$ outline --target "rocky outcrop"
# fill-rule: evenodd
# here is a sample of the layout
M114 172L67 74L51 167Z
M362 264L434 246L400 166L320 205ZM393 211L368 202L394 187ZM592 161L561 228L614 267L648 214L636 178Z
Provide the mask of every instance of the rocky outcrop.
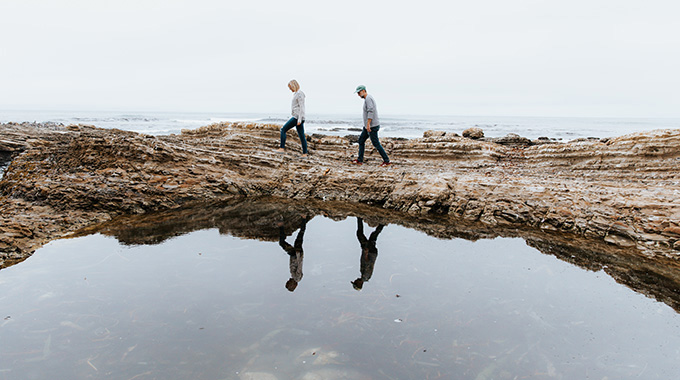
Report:
M462 132L463 137L465 137L473 139L479 139L484 138L484 133L482 129L477 127L473 127L467 129Z
M262 197L232 198L227 201L186 205L171 210L137 215L126 215L79 231L78 235L97 233L115 237L125 245L158 244L168 239L195 231L216 228L220 233L247 239L267 241L278 241L281 228L287 237L302 225L303 218L310 219L318 215L340 221L353 216L360 217L371 226L395 224L418 230L441 239L463 238L468 240L491 239L498 237L516 237L525 239L529 246L589 271L603 271L620 283L649 297L665 303L680 313L680 261L670 258L640 256L636 248L625 248L564 233L550 233L530 228L515 228L491 227L480 222L461 222L451 223L448 217L441 215L411 215L355 203L308 200L304 202L282 198Z
M442 132L429 132L416 139L381 139L395 164L386 168L377 167L381 161L369 146L365 166L352 166L349 161L358 151L351 138L319 135L307 136L311 155L301 159L295 139L290 139L288 153L277 153L279 127L268 124L217 124L168 136L152 136L117 130L106 130L88 126L48 127L2 124L0 140L16 154L0 183L0 202L2 225L0 232L0 251L4 260L25 257L45 242L122 214L139 214L178 207L193 202L217 201L235 197L269 196L367 204L408 215L444 217L445 224L474 223L496 229L538 231L544 234L563 234L632 250L649 257L677 259L680 247L680 129L633 134L606 140L587 140L568 143L521 146L507 146Z

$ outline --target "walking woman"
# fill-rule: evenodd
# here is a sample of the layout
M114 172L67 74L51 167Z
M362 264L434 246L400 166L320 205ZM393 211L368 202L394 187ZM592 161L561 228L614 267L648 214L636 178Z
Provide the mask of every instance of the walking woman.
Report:
M281 136L279 152L285 152L286 135L287 131L295 127L301 142L302 148L302 156L306 157L308 153L306 140L304 131L305 111L305 94L300 89L299 83L293 79L288 84L289 89L294 93L292 101L292 118L285 123L281 129Z

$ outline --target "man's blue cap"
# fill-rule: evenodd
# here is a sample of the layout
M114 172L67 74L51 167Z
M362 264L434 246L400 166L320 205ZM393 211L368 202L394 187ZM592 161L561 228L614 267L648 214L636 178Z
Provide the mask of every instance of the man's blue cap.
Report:
M366 87L364 85L360 85L356 87L355 93L357 93L363 90L366 90Z

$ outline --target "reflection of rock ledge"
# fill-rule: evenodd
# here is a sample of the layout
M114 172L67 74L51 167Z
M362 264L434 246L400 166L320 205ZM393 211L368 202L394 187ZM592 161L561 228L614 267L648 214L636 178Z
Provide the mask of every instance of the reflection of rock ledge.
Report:
M540 230L549 233L565 233L620 247L630 247L647 256L676 258L680 247L680 182L678 170L680 159L680 129L634 134L602 141L582 141L520 148L473 140L446 133L427 133L421 139L382 139L395 164L387 168L376 167L380 161L369 146L367 164L358 168L348 163L358 148L346 138L316 135L308 137L312 156L301 160L294 138L289 141L289 154L277 154L278 127L272 125L218 124L175 135L155 137L117 130L105 130L87 126L60 127L5 124L0 133L0 150L22 152L14 160L0 183L1 228L0 233L0 260L24 258L46 241L119 214L135 214L176 207L190 201L211 201L237 196L275 195L288 198L329 200L370 204L415 215L443 215L451 223L472 222L492 228Z
M550 254L587 270L596 271L604 270L618 282L638 292L665 303L680 313L680 261L659 257L653 259L640 256L636 248L621 248L602 241L594 241L561 233L548 233L534 229L523 229L500 227L490 227L481 223L451 223L447 217L434 215L413 215L357 204L318 201L310 200L304 202L278 198L245 198L216 203L188 206L162 212L120 217L108 222L82 230L78 234L100 233L113 236L124 244L157 244L167 239L201 229L217 228L221 233L243 238L270 241L277 241L279 237L279 227L284 227L285 235L291 235L301 224L302 218L322 215L339 221L351 216L359 216L373 226L395 224L418 230L442 239L461 238L473 240L501 237L522 237L531 246L546 254Z

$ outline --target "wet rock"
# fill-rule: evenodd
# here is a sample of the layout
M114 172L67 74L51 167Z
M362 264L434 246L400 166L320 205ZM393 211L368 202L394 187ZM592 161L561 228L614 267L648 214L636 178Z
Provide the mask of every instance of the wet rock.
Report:
M492 140L495 143L502 145L514 147L527 147L533 144L531 140L525 137L522 137L514 133L510 133L505 136L506 137L496 138Z
M472 139L480 139L484 138L484 133L482 129L477 127L473 127L467 129L462 132L463 137L469 138Z
M551 144L555 144L559 143L557 140L548 138L549 137L538 137L537 139L533 140L532 140L530 145L534 145Z
M428 138L432 138L441 137L445 136L446 132L444 131L428 130L423 133L423 137Z
M343 137L351 144L357 144L359 139L360 135L347 135Z
M9 165L11 161L11 154L7 152L1 152L0 150L0 180L2 177L6 169Z

